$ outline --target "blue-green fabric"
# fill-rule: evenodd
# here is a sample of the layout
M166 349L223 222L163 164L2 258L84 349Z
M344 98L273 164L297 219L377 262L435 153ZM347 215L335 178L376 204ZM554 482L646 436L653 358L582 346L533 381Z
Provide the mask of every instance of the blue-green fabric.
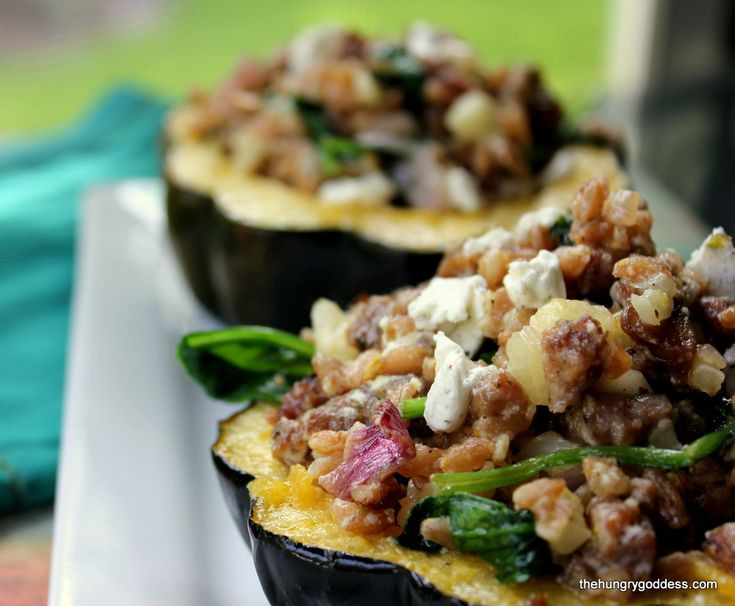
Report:
M85 188L92 183L123 178L156 175L159 169L159 133L165 102L133 88L119 88L106 95L85 118L65 132L49 137L0 145L0 514L53 500L58 453L71 289L73 278L75 233L79 200Z

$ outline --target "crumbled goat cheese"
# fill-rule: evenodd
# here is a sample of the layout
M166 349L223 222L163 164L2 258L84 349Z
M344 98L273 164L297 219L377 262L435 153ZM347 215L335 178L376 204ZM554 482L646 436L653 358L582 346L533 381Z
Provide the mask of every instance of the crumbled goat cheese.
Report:
M565 210L552 207L546 207L523 214L518 221L516 228L516 233L521 234L525 233L538 226L548 229L552 227L559 217L564 216Z
M479 210L482 202L482 198L475 178L465 169L461 167L452 167L447 170L445 176L445 185L448 198L455 209L465 212L471 212Z
M566 289L558 258L552 253L542 249L533 259L527 261L517 260L510 263L503 283L513 304L519 308L539 308L544 304L554 298L566 298Z
M463 251L465 255L471 256L483 253L488 250L511 250L517 246L517 238L513 233L504 228L496 227L482 235L474 238L467 239L463 245Z
M329 25L318 25L304 29L296 36L289 46L287 53L287 64L290 71L296 73L303 72L315 66L329 62L338 58L344 45L344 29Z
M717 227L707 238L698 249L693 252L687 266L703 274L708 280L707 294L716 296L735 297L735 249L731 238L722 227Z
M325 181L318 189L317 196L322 203L335 205L348 204L361 204L373 206L380 206L388 203L395 193L395 186L382 172L376 171L356 177L344 177Z
M448 278L434 277L415 300L409 304L408 311L416 326L420 330L442 331L471 355L479 348L483 338L481 321L485 313L485 304L489 293L484 279L479 274L466 277Z
M436 366L435 379L428 393L425 406L424 417L428 425L433 431L451 432L457 430L463 423L467 414L473 388L480 377L489 367L478 366L469 359L459 345L447 337L442 331L434 337L436 345L434 355Z
M407 36L406 46L409 52L422 60L435 63L447 62L462 65L469 66L476 63L476 57L469 44L465 41L445 33L435 28L431 24L424 22L415 22L410 27Z

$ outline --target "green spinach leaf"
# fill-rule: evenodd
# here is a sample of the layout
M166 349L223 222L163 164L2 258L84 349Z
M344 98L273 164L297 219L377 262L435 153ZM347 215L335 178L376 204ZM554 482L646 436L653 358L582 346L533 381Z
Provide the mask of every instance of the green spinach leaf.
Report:
M504 583L520 583L551 570L552 566L548 544L535 534L534 517L529 510L514 510L500 502L466 493L456 493L451 495L437 495L424 498L411 509L402 533L396 540L404 547L425 551L438 551L440 546L420 535L420 526L423 519L448 516L454 545L458 551L478 554L494 566L498 580Z
M426 76L425 68L418 59L403 47L395 46L383 50L378 57L378 64L373 70L373 74L378 81L386 87L398 89L403 93L405 106L414 114L419 112L424 108L423 87Z
M328 175L337 174L342 166L358 160L368 151L366 147L351 139L340 136L336 133L322 105L310 100L297 97L294 101L298 113L304 123L310 138L314 143L320 155L324 172Z
M311 358L314 352L313 345L290 333L260 326L241 326L216 331L191 333L183 337L177 349L177 357L190 376L196 380L210 397L233 402L242 402L258 399L278 403L294 382L312 373Z

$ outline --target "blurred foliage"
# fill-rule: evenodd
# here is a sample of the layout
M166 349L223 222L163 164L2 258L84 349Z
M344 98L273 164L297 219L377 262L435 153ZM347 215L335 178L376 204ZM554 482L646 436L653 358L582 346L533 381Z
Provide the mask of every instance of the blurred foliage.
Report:
M0 134L29 132L66 122L83 110L106 88L120 82L133 82L170 96L181 96L193 86L210 87L223 77L243 53L265 54L307 24L324 21L343 23L368 33L395 34L416 18L425 19L457 33L469 40L488 64L531 61L542 66L552 90L561 96L573 114L594 102L600 88L608 0L309 0L276 0L268 3L237 0L201 1L185 0L166 5L165 13L156 23L133 31L89 37L58 49L18 53L0 57Z

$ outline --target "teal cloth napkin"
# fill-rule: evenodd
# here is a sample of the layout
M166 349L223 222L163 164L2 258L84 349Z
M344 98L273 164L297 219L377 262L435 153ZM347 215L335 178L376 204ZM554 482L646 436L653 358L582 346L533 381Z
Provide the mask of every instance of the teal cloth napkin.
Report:
M85 188L93 182L154 175L159 171L159 131L166 103L144 92L128 87L112 90L79 123L62 133L26 142L13 142L0 146L0 514L48 502L53 499L58 453L71 289L73 279L75 226L79 199Z

